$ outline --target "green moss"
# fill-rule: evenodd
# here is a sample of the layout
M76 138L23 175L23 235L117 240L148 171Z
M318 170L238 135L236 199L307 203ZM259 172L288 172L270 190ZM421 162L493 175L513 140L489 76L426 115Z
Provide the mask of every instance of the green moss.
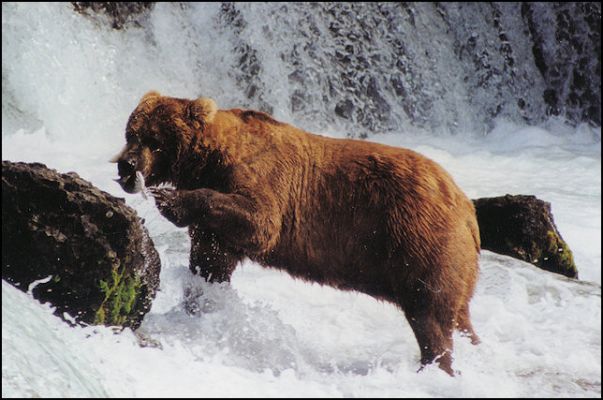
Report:
M555 232L549 230L548 232L547 230L547 250L551 253L555 254L558 250L558 238Z
M547 250L550 254L551 257L555 257L558 261L559 267L564 269L568 271L572 271L576 272L576 267L574 263L573 256L572 252L567 245L556 233L552 231L547 231Z
M104 299L96 313L95 319L95 323L99 324L118 325L123 325L132 311L141 287L141 281L138 276L134 277L125 274L125 266L119 269L119 263L115 263L111 271L111 283L100 279L99 284L100 289L104 295Z
M131 281L132 283L128 286L127 286L123 293L126 295L122 298L123 304L123 309L125 313L131 313L135 302L137 298L138 292L141 285L139 277L135 277L135 279Z
M531 247L530 258L529 262L534 263L541 264L543 259L542 249L539 247L537 243L533 242L532 241Z
M97 311L95 315L94 325L95 324L104 324L106 318L104 308L101 306Z

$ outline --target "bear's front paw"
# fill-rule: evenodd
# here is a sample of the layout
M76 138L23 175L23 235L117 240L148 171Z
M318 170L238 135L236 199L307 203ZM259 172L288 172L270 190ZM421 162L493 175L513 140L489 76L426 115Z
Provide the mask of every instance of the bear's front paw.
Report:
M189 224L187 217L187 211L183 206L182 195L179 191L171 189L148 188L149 191L155 199L156 204L161 214L171 222L179 227L183 227Z

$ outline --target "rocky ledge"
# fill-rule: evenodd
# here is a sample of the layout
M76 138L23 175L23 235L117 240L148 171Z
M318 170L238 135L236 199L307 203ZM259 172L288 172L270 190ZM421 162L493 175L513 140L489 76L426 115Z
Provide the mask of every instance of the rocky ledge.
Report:
M160 260L152 241L137 214L120 199L98 189L74 173L61 174L41 164L2 161L2 278L24 291L31 291L34 297L43 302L50 302L56 309L55 314L71 322L137 328L150 308L159 284Z

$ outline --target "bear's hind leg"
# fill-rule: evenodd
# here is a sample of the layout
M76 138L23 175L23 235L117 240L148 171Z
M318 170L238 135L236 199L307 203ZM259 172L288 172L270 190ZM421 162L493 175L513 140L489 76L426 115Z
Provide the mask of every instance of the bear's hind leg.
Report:
M452 335L453 325L452 321L448 322L441 321L436 317L435 313L423 310L417 312L407 312L406 315L420 347L422 367L435 361L437 362L440 368L452 376L454 375L452 367L452 350L453 346Z
M456 323L457 321L457 329L465 335L469 337L473 345L476 345L480 343L480 339L474 330L470 319L469 304L467 303L461 307L457 314Z
M417 340L420 350L422 367L435 361L439 367L450 375L455 376L452 368L453 332L455 325L455 318L458 306L453 297L432 285L428 285L425 280L417 279L417 284L399 288L398 303L404 312Z

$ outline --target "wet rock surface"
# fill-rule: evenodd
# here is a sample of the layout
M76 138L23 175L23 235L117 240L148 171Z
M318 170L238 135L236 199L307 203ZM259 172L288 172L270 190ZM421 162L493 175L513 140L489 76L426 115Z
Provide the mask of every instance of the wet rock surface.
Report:
M408 126L446 132L472 131L485 132L492 130L495 117L522 123L541 124L551 116L562 116L575 125L584 121L598 126L601 122L601 7L599 2L571 3L514 2L364 3L340 2L310 3L259 3L221 2L209 34L204 27L195 26L194 15L204 7L192 3L72 2L75 11L114 29L143 28L152 42L156 28L150 16L155 7L175 13L185 23L191 23L189 41L224 40L224 51L234 55L230 65L225 65L243 95L237 99L237 106L273 113L285 107L310 130L322 129L327 124L349 132L350 136L366 137L371 133L395 131ZM287 91L275 91L275 82L288 82Z
M83 15L93 18L98 15L106 15L109 19L113 29L121 29L125 27L129 24L136 26L142 26L143 20L154 6L154 2L72 2L75 11Z
M546 88L543 94L547 115L564 115L572 121L590 121L597 125L601 124L601 13L601 3L588 2L572 3L565 2L551 3L533 3L527 2L521 4L521 15L527 25L532 42L532 51L535 62L546 83ZM555 41L547 40L554 34Z
M559 233L554 222L550 204L533 196L523 195L505 195L505 196L473 200L476 208L482 248L498 253L514 257L528 262L542 269L574 278L578 278L578 272L571 251Z
M459 128L480 131L491 131L493 119L499 117L532 124L542 123L550 116L563 116L573 123L588 122L599 126L601 122L601 55L600 51L601 3L353 3L345 2L333 3L253 5L226 2L222 5L218 26L225 31L232 31L232 46L239 56L232 72L248 95L246 106L269 112L272 74L265 74L267 63L258 48L258 42L271 44L289 73L287 77L291 89L289 93L291 111L298 117L341 124L353 130L352 136L367 137L358 127L370 132L395 131L409 122L416 127L457 132ZM262 27L260 41L256 35L250 40L255 15L252 8L260 7L270 24Z
M42 302L50 302L56 309L55 313L66 320L79 323L112 325L137 328L150 308L159 284L160 259L147 232L134 210L125 205L124 201L96 188L73 172L62 174L47 168L44 164L2 161L2 278L24 291L31 290L34 297Z

